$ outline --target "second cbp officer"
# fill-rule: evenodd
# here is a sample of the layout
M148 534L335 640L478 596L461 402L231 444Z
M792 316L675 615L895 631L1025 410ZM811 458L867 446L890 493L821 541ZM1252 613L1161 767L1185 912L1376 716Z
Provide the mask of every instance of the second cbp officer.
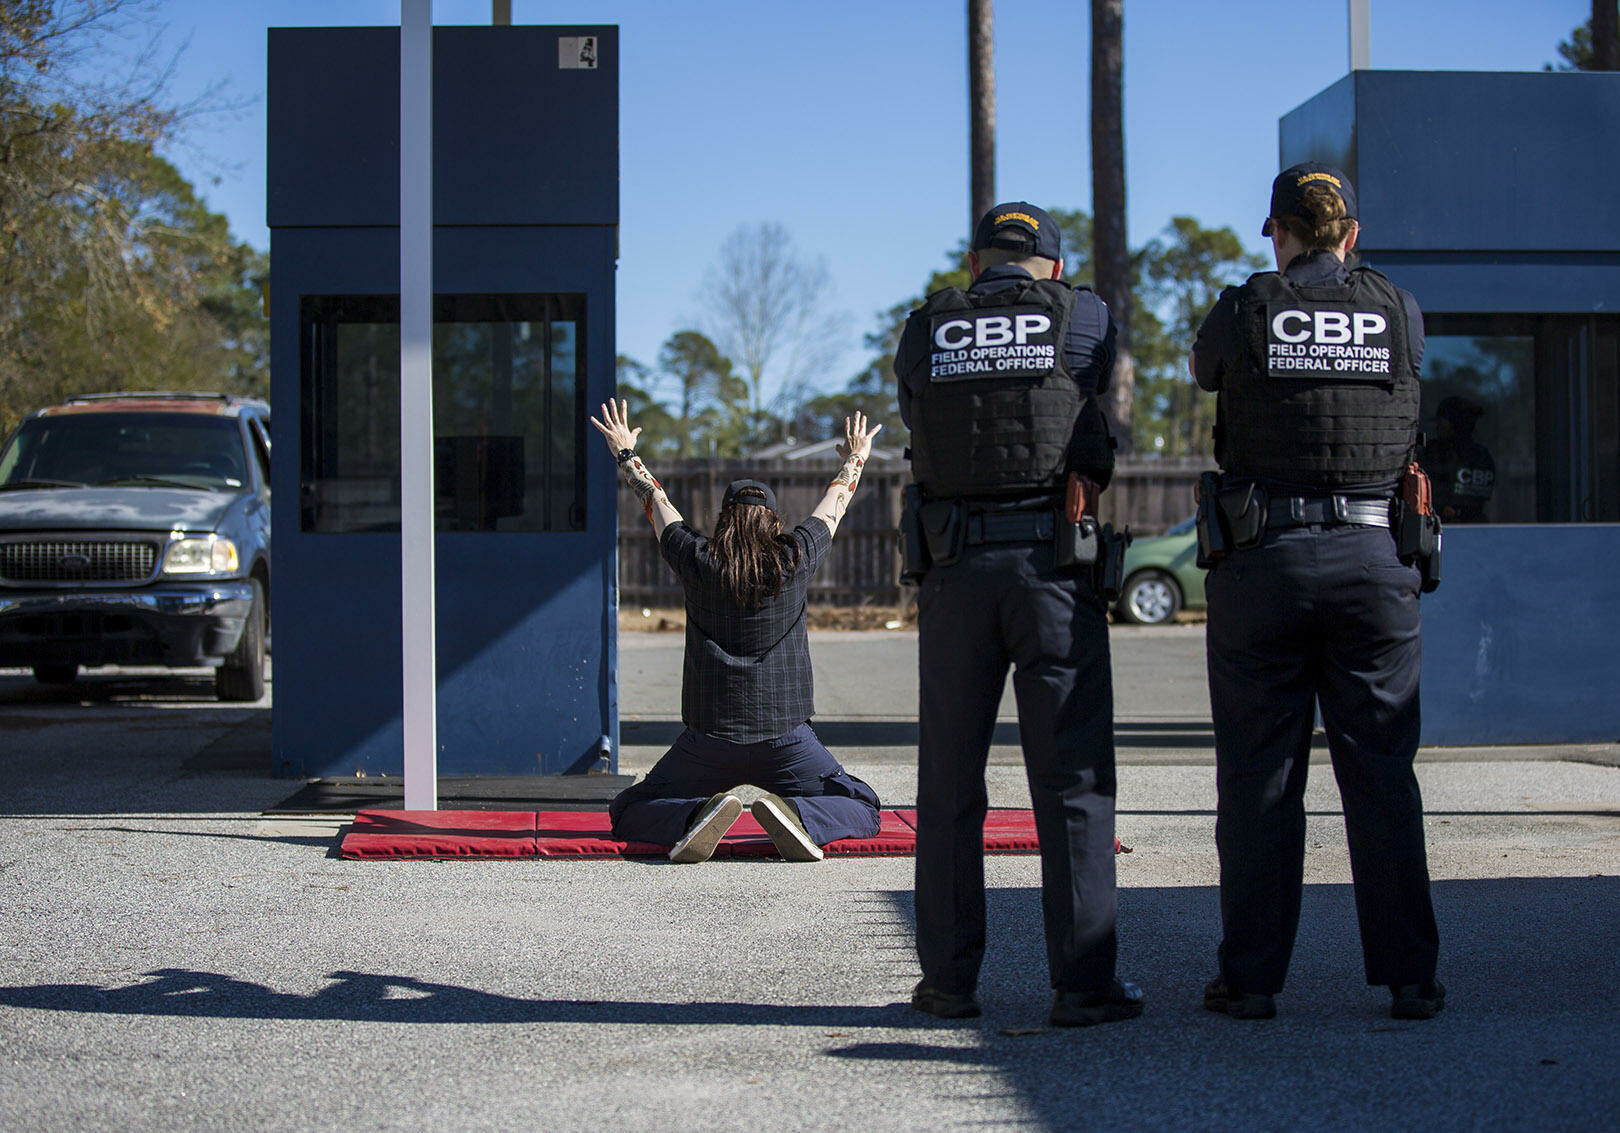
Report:
M1374 270L1344 264L1359 235L1356 195L1348 177L1331 166L1306 162L1277 176L1263 233L1272 240L1277 268L1224 291L1198 332L1190 364L1199 386L1219 393L1215 452L1224 477L1201 492L1201 551L1217 558L1208 579L1207 655L1218 781L1217 831L1223 930L1217 976L1205 990L1205 1007L1239 1018L1271 1018L1288 968L1300 911L1306 818L1303 802L1316 708L1320 709L1343 805L1367 982L1389 987L1396 1018L1430 1018L1443 1006L1445 991L1435 978L1438 941L1427 870L1421 796L1412 765L1419 740L1420 564L1399 553L1392 529L1396 492L1416 450L1423 321L1414 299Z
M1445 523L1487 523L1487 509L1494 489L1495 465L1489 450L1474 437L1475 426L1484 408L1459 396L1448 396L1441 400L1436 410L1436 435L1426 443L1422 464L1433 479L1435 509Z
M933 558L919 589L920 728L916 881L917 943L922 976L911 997L915 1009L944 1018L966 1018L981 1013L974 994L986 940L982 832L987 806L984 773L1008 666L1012 666L1023 749L1042 858L1043 908L1055 1026L1080 1026L1131 1018L1142 1013L1141 989L1116 979L1114 823L1115 775L1110 662L1105 608L1084 567L1060 564L1057 541L1065 519L1065 487L1071 471L1105 484L1113 465L1111 442L1095 397L1108 386L1114 353L1114 328L1107 308L1094 293L1062 283L1061 237L1051 216L1031 204L1016 202L996 206L976 225L971 254L972 286L935 292L908 320L895 358L901 416L911 430L911 469L921 493L909 513Z

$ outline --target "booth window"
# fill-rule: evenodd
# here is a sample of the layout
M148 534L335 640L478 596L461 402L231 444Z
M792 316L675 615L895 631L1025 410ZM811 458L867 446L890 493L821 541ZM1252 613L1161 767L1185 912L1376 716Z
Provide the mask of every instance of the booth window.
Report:
M515 295L438 295L434 300L433 391L436 530L442 531L559 532L585 529L585 296L578 294L519 294ZM302 296L301 305L301 528L313 532L388 532L400 530L399 385L399 301L395 295Z
M1494 466L1494 485L1485 507L1484 521L1494 523L1620 522L1620 379L1617 366L1620 320L1612 317L1428 315L1425 320L1427 342L1422 373L1422 427L1431 444L1453 425L1442 423L1438 409L1448 397L1463 401L1474 441L1487 451Z

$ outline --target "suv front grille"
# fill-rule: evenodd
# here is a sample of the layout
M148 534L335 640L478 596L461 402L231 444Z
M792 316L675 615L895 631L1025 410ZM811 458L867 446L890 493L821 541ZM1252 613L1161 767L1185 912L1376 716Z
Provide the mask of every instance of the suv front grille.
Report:
M0 544L0 580L9 583L64 583L143 582L151 577L157 565L157 543L140 541L81 541L17 542Z

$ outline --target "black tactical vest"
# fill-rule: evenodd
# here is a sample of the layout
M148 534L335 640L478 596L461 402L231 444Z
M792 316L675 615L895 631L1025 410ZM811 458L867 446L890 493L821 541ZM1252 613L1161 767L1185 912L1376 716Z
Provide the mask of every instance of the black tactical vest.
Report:
M950 288L935 292L912 318L908 333L926 329L930 342L907 381L916 399L911 441L913 476L929 497L1008 497L1061 487L1069 470L1084 472L1104 485L1112 474L1113 456L1106 424L1093 396L1081 392L1064 359L1064 345L1074 301L1074 290L1057 280L1040 280L986 294Z
M1380 272L1358 267L1343 285L1297 286L1275 271L1253 275L1238 293L1241 340L1228 363L1221 393L1222 442L1217 457L1228 474L1332 487L1396 479L1414 456L1419 409L1418 376L1410 362L1405 306L1397 289Z

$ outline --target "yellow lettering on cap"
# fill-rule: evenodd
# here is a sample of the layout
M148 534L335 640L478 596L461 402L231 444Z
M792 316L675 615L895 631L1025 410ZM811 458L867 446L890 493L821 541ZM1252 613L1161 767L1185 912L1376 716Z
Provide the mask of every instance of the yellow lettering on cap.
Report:
M1342 184L1339 179L1325 172L1313 172L1302 176L1296 182L1296 187L1302 186L1311 181L1322 180L1329 182L1336 188L1342 188Z
M1009 220L1020 220L1028 224L1038 231L1039 225L1039 221L1028 214L1016 212L1010 212L996 217L994 223L998 225Z

